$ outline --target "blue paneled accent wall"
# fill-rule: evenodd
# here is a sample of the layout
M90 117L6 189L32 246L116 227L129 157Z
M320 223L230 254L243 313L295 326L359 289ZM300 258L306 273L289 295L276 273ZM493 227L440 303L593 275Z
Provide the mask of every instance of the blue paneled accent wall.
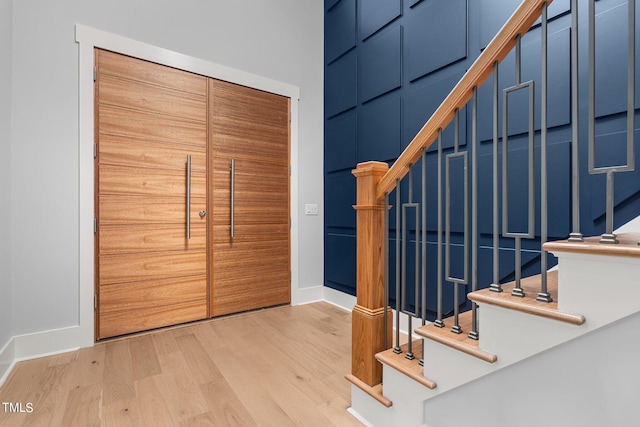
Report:
M356 182L351 173L358 163L373 160L393 163L519 4L520 0L325 0L325 285L355 295L356 246L355 223ZM570 0L555 0L549 8L549 111L548 116L549 239L565 238L570 231L571 151ZM599 0L597 4L596 149L599 164L607 165L624 162L626 94L626 0ZM492 275L492 88L490 83L479 89L478 157L479 219L480 248L478 268L481 287L489 286ZM509 94L508 151L510 167L500 175L509 181L509 227L515 232L527 226L516 214L528 207L525 188L521 174L527 170L527 96L522 90ZM580 148L581 175L582 233L596 236L604 231L604 176L588 176L586 169L586 119L587 79L586 21L581 14L580 55L580 133L585 139ZM523 37L522 81L535 80L535 163L540 163L540 97L541 55L540 28L538 24ZM435 256L437 248L436 194L437 160L434 146L427 152L428 248L429 309L434 311ZM616 226L640 214L640 167L635 171L616 176ZM462 166L453 161L451 165L452 209L452 274L457 275L463 254L462 241ZM511 280L514 269L513 240L500 239L500 275L503 281ZM524 274L539 274L539 240L523 240ZM515 84L515 56L513 52L499 67L499 90ZM471 110L465 107L460 113L459 127L460 145L466 149L471 143ZM454 130L452 124L442 133L445 153L453 152ZM390 214L390 257L395 258L395 213ZM401 185L402 201L407 202L408 178ZM420 173L413 176L415 194L420 194ZM539 209L540 182L536 173L536 213ZM391 261L390 273L393 296L395 265ZM636 105L640 105L640 79L636 85ZM581 13L586 16L586 0L580 0ZM536 214L536 235L539 235L539 218ZM390 195L391 204L395 204L395 192Z

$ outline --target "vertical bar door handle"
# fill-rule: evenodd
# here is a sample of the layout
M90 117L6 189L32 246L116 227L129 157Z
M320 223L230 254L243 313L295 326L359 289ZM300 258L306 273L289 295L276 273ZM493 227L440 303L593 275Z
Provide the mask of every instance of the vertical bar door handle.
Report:
M191 223L190 220L191 198L191 155L187 155L187 168L186 191L186 236L189 241L190 238Z
M235 159L231 159L231 184L230 193L230 236L233 240L234 236L234 232L235 224L234 218L235 200Z

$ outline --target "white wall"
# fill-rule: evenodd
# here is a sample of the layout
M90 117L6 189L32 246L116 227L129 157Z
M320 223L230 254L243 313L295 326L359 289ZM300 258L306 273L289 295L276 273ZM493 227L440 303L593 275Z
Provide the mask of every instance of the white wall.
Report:
M78 23L153 45L290 84L300 88L298 164L299 170L299 203L322 203L323 111L323 2L315 0L170 1L136 1L116 0L107 2L24 0L13 4L13 110L12 171L13 195L11 206L13 231L14 336L78 324L78 250L79 149L78 145L78 46L74 40L74 25ZM322 217L299 217L299 287L322 286Z
M425 421L428 426L526 427L549 426L581 427L586 426L640 426L640 413L637 409L637 398L640 394L640 367L637 362L637 355L640 350L640 341L630 337L635 337L640 326L640 314L636 314L526 360L493 373L478 380L426 401L424 409Z
M0 0L0 352L12 335L12 303L11 246L11 211L10 207L11 193L11 62L11 0ZM2 369L0 365L0 377L2 376ZM0 357L0 364L2 363L2 357Z

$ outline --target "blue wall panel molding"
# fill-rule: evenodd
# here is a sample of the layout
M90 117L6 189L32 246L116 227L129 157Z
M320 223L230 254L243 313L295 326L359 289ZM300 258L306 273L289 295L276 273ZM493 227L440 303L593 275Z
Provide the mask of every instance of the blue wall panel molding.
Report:
M401 122L402 100L396 93L375 100L362 107L358 116L358 138L357 161L362 162L374 160L379 161L393 160L401 154ZM379 119L384 116L384 120Z
M356 178L351 174L351 170L347 170L332 174L325 179L325 210L329 215L325 217L325 227L330 228L340 228L348 230L355 236L356 216L355 211L352 206L356 204Z
M355 294L355 221L356 181L350 172L359 162L374 160L392 162L412 139L519 4L521 0L325 0L325 285ZM570 112L570 0L554 0L549 9L548 170L549 238L566 238L570 227L569 199L571 187ZM626 86L626 0L598 0L597 5L597 95L596 152L598 166L624 162L624 118ZM480 287L491 282L492 210L492 82L491 78L479 91L478 149L480 258L479 267ZM523 37L522 81L535 80L535 149L536 235L539 235L540 153L540 25L536 25ZM581 228L585 235L599 235L604 229L604 176L589 176L586 171L587 149L581 138ZM525 164L526 98L514 93L509 98L509 158L512 163L508 174L500 170L500 175L514 175ZM640 210L640 155L636 155L636 170L615 176L615 226L636 216ZM434 145L427 155L427 207L428 251L435 252L437 158ZM578 0L581 12L580 101L580 137L586 139L587 59L586 20L587 0ZM513 277L513 239L500 238L500 275L504 281ZM526 250L523 274L539 274L539 241L522 241ZM513 53L500 65L499 100L502 105L502 90L515 83L515 57ZM471 141L471 112L468 106L460 114L460 144L467 150ZM522 178L513 176L511 213L528 203L518 186ZM453 124L444 130L444 154L453 152ZM390 211L390 252L394 251L396 209ZM461 189L460 166L453 163L452 188ZM454 217L452 240L462 239L462 223ZM420 193L420 170L416 168L413 179L415 193ZM406 178L401 184L402 202L407 201L408 183ZM452 199L456 213L462 208L462 198ZM636 107L640 106L640 84L636 84ZM640 134L636 130L636 148L640 151ZM636 49L640 51L640 34L636 34ZM636 80L640 82L640 66L636 66ZM391 203L395 204L395 189L390 196ZM512 228L521 227L513 217ZM636 129L640 129L640 117L636 117ZM452 286L445 286L445 292L452 292Z
M325 12L329 11L329 10L337 4L341 0L325 0Z
M358 50L358 89L361 102L365 102L390 91L400 87L402 83L401 77L402 63L402 27L399 26L377 37L369 40L361 45Z
M352 169L356 161L357 122L358 118L353 110L327 121L325 129L326 142L325 147L325 169L327 173L333 172L343 169Z
M402 13L402 0L359 0L360 8L360 38L363 40L370 36L401 15Z
M325 18L325 60L328 64L352 48L356 46L356 33L357 29L356 20L356 0L342 0L336 6L326 13Z
M405 103L404 124L404 132L403 149L407 146L446 97L464 74L465 71L457 71L450 75L437 80L433 79L429 80L427 84L411 87L412 90L406 95ZM466 145L467 139L467 117L466 113L467 109L463 108L460 113L459 125L460 141L460 146ZM451 148L454 144L454 122L443 131L443 148ZM437 150L437 145L435 144L430 147L429 151Z
M521 0L479 0L480 4L480 48L484 49L506 22L520 4ZM571 0L554 0L548 10L548 19L551 20L556 17L570 11L570 4Z
M548 35L548 127L552 128L570 124L570 28L564 27ZM540 131L541 73L541 59L540 55L541 47L539 30L533 30L523 39L522 52L522 81L535 80L535 129ZM490 78L479 90L479 119L478 128L480 141L487 141L492 139L493 132L492 123L492 99L493 83ZM515 84L515 55L512 51L499 67L499 108L502 112L502 90ZM527 119L526 115L513 116L510 111L509 136L527 132ZM517 111L526 111L526 100L510 99L510 109ZM502 128L502 118L500 114L498 126L501 136Z
M430 0L420 12L415 14L406 24L406 41L405 41L408 71L408 76L411 81L467 57L467 0Z
M331 117L357 105L357 60L356 51L352 51L334 62L325 68L325 117Z
M355 289L356 273L355 265L356 261L356 240L355 236L345 235L333 233L327 233L325 237L325 285L344 292L354 293Z
M596 117L601 117L612 114L626 111L627 83L627 60L626 55L628 32L627 25L628 15L627 2L601 12L596 7ZM635 96L636 107L640 104L640 67L636 66L635 79L636 79ZM636 30L635 41L636 57L640 57L640 32ZM636 8L636 23L640 18L640 8Z

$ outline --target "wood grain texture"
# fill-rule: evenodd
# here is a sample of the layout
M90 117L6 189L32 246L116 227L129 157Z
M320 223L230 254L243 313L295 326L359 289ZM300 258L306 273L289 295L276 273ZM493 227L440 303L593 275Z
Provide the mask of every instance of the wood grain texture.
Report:
M350 405L350 383L342 376L349 368L351 314L326 303L317 303L303 306L284 307L213 319L191 324L98 343L92 347L60 355L19 362L0 391L0 402L34 402L34 411L30 414L0 412L0 426L66 425L138 426L292 426L345 427L362 425L345 411Z
M206 147L206 127L201 123L182 118L170 116L160 116L142 111L129 110L111 105L100 104L97 109L100 116L100 134L101 138L112 137L117 142L121 142L122 138L136 140L136 146L148 141L154 144L159 143L168 143L175 149L189 149L200 148L202 152ZM107 148L101 147L101 152Z
M187 183L186 170L164 170L140 168L124 166L101 165L101 173L99 190L101 195L131 195L165 197L169 195L185 199L186 195ZM197 172L191 171L191 198L206 198L206 172Z
M103 74L113 76L122 77L147 84L155 85L201 96L206 95L207 83L207 79L202 76L190 73L186 73L180 70L166 66L154 66L148 62L128 56L107 51L101 50L100 55L99 71Z
M111 285L103 285L99 297L99 303L103 320L100 325L100 337L108 337L186 322L196 319L206 318L206 305L202 305L202 300L206 299L207 291L206 276L149 280L129 283L119 283Z
M209 84L210 165L209 184L210 195L209 210L212 214L210 218L211 265L212 279L210 298L211 315L215 316L290 302L289 157L289 99L280 96L212 79ZM235 160L234 219L234 238L230 236L231 212L231 160Z
M168 117L174 117L203 122L206 121L206 95L197 95L163 87L140 82L127 78L116 78L102 73L100 80L96 82L99 84L100 100L101 105L111 105L122 109L142 111Z
M408 345L406 343L400 346L402 352L398 354L394 353L394 349L389 349L376 355L376 359L382 363L387 365L397 370L417 382L430 389L435 389L437 385L435 381L424 376L424 368L419 363L419 358L409 359L405 357L408 350ZM412 344L412 350L415 355L419 355L422 354L422 340L415 340Z
M103 231L99 244L99 250L101 255L132 253L143 251L149 252L168 251L177 251L193 249L206 250L206 224L203 220L191 225L191 239L185 239L185 227L181 224L177 225L171 224L147 224L133 228L126 225L115 225L101 224Z
M511 293L515 286L515 282L510 282L502 285L503 292L499 293L493 292L489 289L485 289L469 293L468 298L474 302L489 304L498 306L576 325L581 325L586 321L583 315L565 312L558 310L558 270L548 271L547 280L547 291L552 298L552 302L545 302L537 301L536 298L541 289L541 275L532 276L522 279L521 286L524 292L525 296L521 297L512 296Z
M207 269L207 220L199 217L198 213L207 209L207 81L204 77L101 50L96 50L96 131L97 135L96 186L97 235L96 240L96 270L98 305L96 319L97 339L205 318L208 314ZM192 157L189 219L192 223L193 240L187 238L187 155ZM143 382L139 386L153 389L153 382Z
M352 374L371 388L382 381L382 366L375 358L376 354L384 350L384 311L387 310L384 293L384 199L376 199L376 187L389 166L384 163L370 162L359 166L353 173L357 179L357 205L355 206L357 217L357 268L356 272L357 288L357 304L353 311L352 352ZM389 322L387 334L391 337L391 322Z
M566 240L558 241L548 242L543 245L544 249L550 252L568 252L589 254L596 255L612 256L635 257L640 257L640 234L636 233L625 233L617 236L619 244L605 244L599 243L600 236L590 237L584 238L584 242L571 242Z
M432 322L415 330L415 333L421 336L448 346L475 357L490 363L495 363L497 360L497 356L479 348L479 342L468 337L468 333L471 329L471 311L467 311L459 315L459 324L464 332L459 334L451 332L450 328L454 323L453 318L444 319L445 327L443 328L436 327Z

